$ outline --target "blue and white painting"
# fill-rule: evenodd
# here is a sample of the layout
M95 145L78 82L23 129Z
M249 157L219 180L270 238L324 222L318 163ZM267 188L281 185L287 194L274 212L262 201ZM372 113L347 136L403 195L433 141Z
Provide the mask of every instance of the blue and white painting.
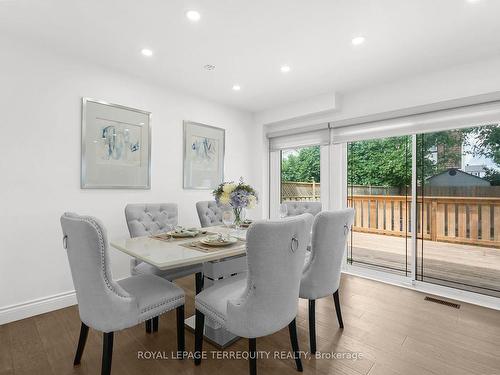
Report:
M141 162L141 127L137 125L129 124L106 120L100 120L98 139L94 142L96 145L97 162L100 164L108 164L126 166L140 166Z
M212 166L217 167L217 159L218 155L217 144L217 140L205 137L193 135L191 142L191 160L208 166Z
M187 189L215 189L223 180L224 165L223 161L224 155L224 151L225 133L224 129L214 127L192 122L184 121L184 157L183 180L183 187Z

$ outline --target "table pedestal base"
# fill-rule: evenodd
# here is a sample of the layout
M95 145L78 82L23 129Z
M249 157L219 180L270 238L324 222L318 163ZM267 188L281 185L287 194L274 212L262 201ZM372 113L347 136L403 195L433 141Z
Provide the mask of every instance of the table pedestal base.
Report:
M204 340L208 341L219 349L223 349L227 347L239 339L240 337L234 335L222 327L218 328L211 327L209 319L206 316L205 320L204 335ZM185 327L194 333L195 325L195 316L193 315L185 320Z

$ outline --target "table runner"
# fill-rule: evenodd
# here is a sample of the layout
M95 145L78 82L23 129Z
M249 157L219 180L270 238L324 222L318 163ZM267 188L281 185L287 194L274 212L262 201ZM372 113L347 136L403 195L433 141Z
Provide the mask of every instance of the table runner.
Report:
M238 249L244 249L246 246L246 242L240 239L235 243L230 245L224 246L209 246L202 243L199 240L193 241L186 243L180 244L180 246L205 252L209 253L210 252L217 252L219 251L231 249L231 250Z
M208 232L203 233L199 232L196 236L179 237L175 237L169 238L171 237L170 235L166 233L162 233L154 235L151 235L150 238L166 242L173 242L182 241L203 237L210 235L214 235L218 233Z

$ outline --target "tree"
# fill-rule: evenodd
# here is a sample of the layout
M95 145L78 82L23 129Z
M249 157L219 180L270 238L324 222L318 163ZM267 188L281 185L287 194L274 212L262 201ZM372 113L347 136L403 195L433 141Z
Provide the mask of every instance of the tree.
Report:
M476 155L481 155L488 158L491 158L496 165L500 167L500 125L489 125L485 126L482 126L465 130L470 134L475 134L477 142L474 146L473 151Z
M282 160L282 166L281 170L282 174L282 180L287 181L312 182L310 181L320 182L320 146L313 146L311 147L301 148L297 154L292 154Z
M411 138L406 136L363 141L349 143L348 154L348 183L351 185L404 187L411 183L411 148L410 146Z
M495 169L490 168L486 168L486 171L484 179L488 181L489 181L492 186L500 186L500 171Z

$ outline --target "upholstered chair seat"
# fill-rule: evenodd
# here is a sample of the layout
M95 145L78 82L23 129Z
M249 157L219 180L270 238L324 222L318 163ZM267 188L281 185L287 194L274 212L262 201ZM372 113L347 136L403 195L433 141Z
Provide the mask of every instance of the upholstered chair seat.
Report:
M136 325L145 321L149 321L170 310L177 309L177 327L178 351L184 351L184 291L170 282L154 275L133 276L116 282L113 280L109 264L107 235L103 225L96 218L69 213L65 213L61 218L61 223L63 231L63 242L66 249L76 294L81 322L80 336L77 351L75 356L74 365L79 365L82 357L88 334L89 327L99 331L103 332L103 347L102 374L109 375L111 371L111 364L113 345L113 333Z
M309 299L309 315L310 349L312 353L316 353L315 322L315 300L321 298L333 295L337 316L340 328L344 328L340 306L339 289L342 263L344 259L344 253L346 246L348 235L354 219L354 209L349 208L347 209L332 211L324 211L316 215L312 228L312 236L311 251L307 252L302 273L302 277L300 285L300 298Z
M117 281L118 283L125 291L136 299L139 311L138 322L143 322L158 316L177 307L181 304L184 304L184 292L181 288L170 282L158 277L152 277L152 275L139 275Z
M224 206L219 204L215 201L201 201L196 203L196 207L201 226L206 227L215 226L223 224L222 215L224 210Z
M202 349L205 314L233 334L249 339L249 364L250 374L256 374L256 338L272 334L288 326L297 369L302 372L302 364L300 359L295 320L297 314L300 278L302 273L308 239L308 221L311 215L305 214L296 217L277 221L258 221L250 226L247 233L247 254L248 272L219 282L197 294L195 300L196 316L195 339L195 364L199 365L202 360L198 356Z
M213 286L208 288L196 296L196 305L203 313L221 326L225 326L227 318L227 309L228 301L232 300L236 300L243 295L247 286L247 281L246 274L242 274L220 280Z

